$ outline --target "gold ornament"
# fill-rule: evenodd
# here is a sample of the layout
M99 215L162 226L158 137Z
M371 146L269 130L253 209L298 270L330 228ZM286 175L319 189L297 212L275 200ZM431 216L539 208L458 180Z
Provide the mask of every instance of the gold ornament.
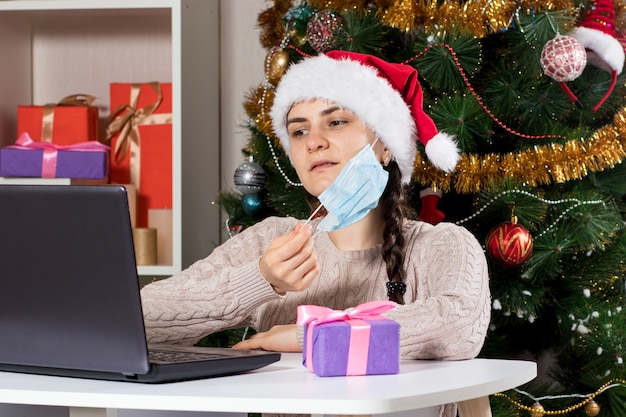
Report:
M595 401L591 400L590 402L585 405L584 410L587 416L594 417L598 415L600 411L600 407Z
M270 120L268 115L273 101L274 95L273 90L264 88L265 87L261 86L253 91L249 92L246 102L244 103L244 107L248 115L253 119L257 129L266 135L272 135L272 129Z
M301 47L305 44L307 43L308 39L306 35L306 33L301 33L301 31L294 27L289 30L289 35L290 37L297 47Z
M530 415L532 417L542 417L545 415L545 411L543 406L539 403L534 403L531 408Z
M276 51L271 51L267 56L265 61L265 65L267 73L268 80L271 84L276 85L285 72L287 68L290 61L290 56L286 51L282 50L278 50Z

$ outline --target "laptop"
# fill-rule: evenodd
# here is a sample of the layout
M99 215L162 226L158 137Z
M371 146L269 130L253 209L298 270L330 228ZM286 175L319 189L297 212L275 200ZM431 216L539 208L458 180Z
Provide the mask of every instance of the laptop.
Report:
M4 371L146 383L160 383L229 375L258 369L279 360L280 353L260 351L240 351L224 348L150 346L150 354L146 341L126 191L124 187L111 185L78 186L62 185L6 185L0 185L0 371Z

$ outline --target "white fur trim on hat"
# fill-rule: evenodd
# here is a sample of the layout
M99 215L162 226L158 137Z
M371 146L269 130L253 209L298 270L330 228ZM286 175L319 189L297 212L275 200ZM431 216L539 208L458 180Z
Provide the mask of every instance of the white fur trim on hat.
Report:
M378 76L377 71L373 68L348 59L336 60L323 55L318 55L301 61L291 66L282 78L276 90L273 104L270 115L275 133L280 140L285 151L289 157L289 136L286 125L288 112L295 103L315 99L320 99L333 102L355 113L368 127L372 129L391 152L399 166L404 184L410 182L417 150L416 145L416 126L410 110L398 91L391 86L388 81Z
M614 71L618 74L622 73L625 59L625 55L624 48L620 42L614 37L601 31L586 27L581 27L574 28L570 34L573 37L587 50L589 62L597 67L610 73Z

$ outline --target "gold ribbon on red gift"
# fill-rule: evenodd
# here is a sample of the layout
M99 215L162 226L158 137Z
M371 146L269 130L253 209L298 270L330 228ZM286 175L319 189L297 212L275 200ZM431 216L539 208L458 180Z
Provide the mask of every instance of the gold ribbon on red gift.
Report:
M54 119L54 108L58 106L90 106L96 99L96 97L84 94L75 94L64 97L57 103L50 103L43 106L42 128L41 135L41 142L52 142Z
M139 126L153 124L168 124L172 123L172 114L168 113L152 114L160 105L163 97L161 90L160 83L156 82L145 83L157 94L157 99L153 102L141 108L138 108L138 102L141 91L142 83L135 83L131 84L130 96L129 104L124 104L119 106L111 112L109 119L110 120L106 130L106 142L110 141L117 133L119 135L113 151L113 155L115 162L120 163L130 154L131 161L135 163L130 163L130 182L138 188L140 187L140 135Z

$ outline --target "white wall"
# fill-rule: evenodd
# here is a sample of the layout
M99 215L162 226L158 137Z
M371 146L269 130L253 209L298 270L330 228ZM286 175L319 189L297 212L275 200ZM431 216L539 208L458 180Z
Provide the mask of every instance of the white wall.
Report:
M221 186L224 191L234 189L233 176L235 169L244 161L241 151L248 141L248 130L241 126L246 117L243 105L248 92L262 83L264 72L264 62L267 51L261 46L259 38L260 32L257 22L258 14L272 5L272 1L258 0L220 0L221 66L221 165ZM228 236L223 232L221 236Z

